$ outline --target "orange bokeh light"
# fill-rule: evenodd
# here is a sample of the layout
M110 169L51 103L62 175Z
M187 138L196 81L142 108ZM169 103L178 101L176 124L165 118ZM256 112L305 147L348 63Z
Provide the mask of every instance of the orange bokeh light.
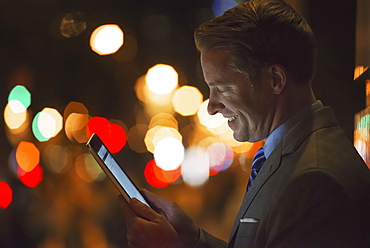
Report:
M151 118L149 125L149 129L151 129L155 127L156 126L160 126L173 128L177 130L178 128L178 122L174 116L170 114L166 113L159 113Z
M31 142L21 141L18 146L16 152L16 160L18 164L24 171L29 172L33 170L39 163L40 159L40 152L38 148L32 143Z
M148 125L142 124L138 124L133 127L130 128L127 135L127 141L131 149L138 153L143 153L147 152L147 150L144 141L145 135L148 130Z
M200 106L203 101L203 96L202 94L196 87L190 86L185 85L175 91L172 99L172 103L175 111L183 116L190 116L196 114Z

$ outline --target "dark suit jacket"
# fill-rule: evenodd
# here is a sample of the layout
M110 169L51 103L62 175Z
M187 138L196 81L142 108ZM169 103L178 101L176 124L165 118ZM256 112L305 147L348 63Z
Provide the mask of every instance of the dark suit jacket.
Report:
M295 247L299 248L318 247L370 247L370 172L350 141L346 137L344 131L340 128L334 115L329 107L323 107L299 122L290 130L268 158L249 191L245 196L232 230L228 247ZM204 247L221 247L220 242L216 242L206 233Z

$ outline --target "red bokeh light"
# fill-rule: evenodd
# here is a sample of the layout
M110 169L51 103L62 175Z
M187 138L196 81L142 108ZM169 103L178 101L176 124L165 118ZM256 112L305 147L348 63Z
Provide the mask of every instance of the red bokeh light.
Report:
M169 171L165 171L158 167L153 159L147 163L146 167L144 171L144 175L147 181L150 185L154 187L161 188L168 186L171 183L176 181L181 175L181 167L175 170Z
M154 162L153 169L154 173L156 177L160 179L162 181L170 183L175 182L181 175L181 166L180 166L175 170L166 171L157 166L154 160L152 161Z
M41 166L39 165L37 165L32 171L28 172L24 171L22 168L18 167L18 177L21 182L28 187L33 188L35 188L43 179L43 170Z
M13 192L9 185L5 182L0 182L0 208L5 209L9 206L12 201L13 193Z
M94 132L98 135L111 153L116 153L120 151L124 147L126 143L126 133L124 129L120 125L111 123L106 118L102 117L92 117L89 121L86 128L87 136L90 137Z
M154 159L147 163L144 171L144 175L146 179L147 182L152 186L158 188L163 188L169 185L169 182L166 182L159 179L156 175L155 170L154 172L156 165Z

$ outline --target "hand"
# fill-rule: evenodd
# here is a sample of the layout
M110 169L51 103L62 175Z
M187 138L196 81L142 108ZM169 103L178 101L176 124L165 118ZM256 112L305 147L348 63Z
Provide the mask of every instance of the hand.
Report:
M188 247L195 247L199 239L199 231L200 233L199 227L196 226L192 220L176 203L159 198L157 195L144 189L145 190L140 190L142 194L149 203L154 210L161 214L165 216L166 218L176 231L183 243Z
M146 247L160 248L164 247L179 248L185 247L175 230L163 215L156 212L135 198L131 198L129 205L121 194L118 198L119 203L122 207L127 220L128 225L127 238L129 247Z

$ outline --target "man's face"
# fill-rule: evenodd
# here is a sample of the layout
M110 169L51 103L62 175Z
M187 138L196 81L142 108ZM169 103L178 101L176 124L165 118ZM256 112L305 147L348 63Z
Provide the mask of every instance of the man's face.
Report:
M210 89L210 93L208 109L209 114L221 113L226 118L228 118L228 124L234 132L234 138L239 141L244 141L255 142L265 138L269 135L276 108L276 104L274 95L270 86L272 80L268 73L262 72L258 79L252 82L240 73L230 69L229 62L229 57L228 53L221 49L214 49L206 52L202 52L201 57L201 61L204 78Z

